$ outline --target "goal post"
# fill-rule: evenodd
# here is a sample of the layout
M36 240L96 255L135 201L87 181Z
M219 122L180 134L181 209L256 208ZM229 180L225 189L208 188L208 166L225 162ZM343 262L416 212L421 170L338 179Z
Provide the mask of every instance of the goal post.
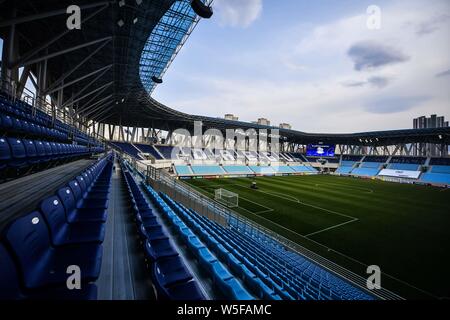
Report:
M237 194L222 188L215 190L215 194L214 199L220 203L230 208L237 207L238 207L239 197L239 195Z

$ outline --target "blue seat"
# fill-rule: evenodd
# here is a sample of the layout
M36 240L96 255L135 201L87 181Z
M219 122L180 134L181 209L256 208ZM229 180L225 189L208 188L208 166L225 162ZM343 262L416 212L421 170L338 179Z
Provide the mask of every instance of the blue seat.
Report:
M162 287L168 287L175 284L180 283L186 282L192 279L192 276L187 270L179 256L170 257L158 260L154 263L154 279L157 284Z
M20 270L14 263L13 259L4 246L0 242L0 300L44 299L59 300L93 300L97 299L97 288L95 284L89 283L82 285L81 289L73 290L67 289L67 286L63 286L54 288L45 288L26 292L21 288L22 276Z
M13 127L13 119L8 115L1 114L1 126L0 128L3 130L11 130Z
M26 153L28 163L31 164L36 164L40 162L40 157L38 157L36 147L33 141L31 140L23 139L22 141L24 145Z
M61 201L65 209L67 221L70 223L79 222L90 222L88 221L97 222L105 222L107 217L107 213L105 209L76 208L75 198L74 197L72 188L68 187L65 187L58 190L57 194Z
M175 256L178 256L178 253L175 251L170 242L169 239L158 239L154 240L146 240L145 243L145 249L146 257L152 262L153 262L159 259Z
M60 199L56 196L52 196L43 200L40 206L40 209L44 216L49 227L53 246L59 246L71 244L86 243L95 242L99 243L103 242L105 231L104 223L98 222L78 222L69 224L66 219L65 209Z
M205 298L198 287L195 281L189 281L189 282L177 284L170 287L165 290L168 299L173 300L190 300L194 301L199 300L204 300Z
M167 236L160 225L156 226L144 227L146 226L141 225L139 229L141 237L146 239L149 240L158 240L165 239L169 238Z
M37 212L33 212L25 216L14 221L9 227L6 232L6 240L12 249L21 269L25 289L31 289L48 286L57 285L65 285L67 278L67 268L72 265L78 265L82 271L81 275L82 281L86 282L95 281L100 273L102 250L101 246L97 244L85 244L61 248L52 248L49 236L49 231L41 215Z
M11 154L12 158L10 162L9 161L9 166L16 168L22 168L27 166L26 154L24 145L23 144L22 140L15 138L7 138L7 140L10 146Z
M0 170L2 170L6 168L11 159L11 154L10 147L6 139L4 138L0 138Z

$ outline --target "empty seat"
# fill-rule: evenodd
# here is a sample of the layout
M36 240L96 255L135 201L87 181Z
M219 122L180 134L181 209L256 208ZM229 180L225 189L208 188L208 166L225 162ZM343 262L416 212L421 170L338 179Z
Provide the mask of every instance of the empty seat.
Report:
M78 222L69 224L66 219L66 215L64 207L59 198L55 196L52 196L42 201L40 208L46 220L50 230L52 242L54 246L60 246L64 245L94 242L100 243L103 242L105 231L104 224L100 222Z
M0 170L5 169L10 161L11 159L11 154L10 147L8 143L5 138L0 138Z
M67 278L67 268L72 265L77 265L82 271L81 275L82 281L88 282L97 280L99 274L101 265L102 249L100 245L96 244L86 244L75 246L60 248L52 248L49 236L49 231L41 215L37 212L33 212L25 216L14 221L9 227L6 232L6 240L11 248L19 264L23 279L25 289L32 289L55 285L65 285Z
M75 300L95 300L97 297L97 288L95 284L90 283L82 285L81 289L73 290L69 290L66 285L53 288L42 288L37 290L27 291L21 288L22 275L19 269L15 264L11 255L7 251L5 247L0 242L0 300L38 299Z
M12 158L10 162L9 163L10 166L16 168L21 168L27 166L27 164L25 148L21 139L13 138L7 138L7 140L10 146L11 154Z
M145 250L147 258L152 262L153 262L159 259L168 257L177 256L178 254L174 249L168 239L157 239L155 240L146 240L145 245Z
M65 209L67 221L70 223L91 221L96 222L105 222L106 220L107 214L105 209L76 208L75 198L71 187L65 187L58 190L57 194L61 201ZM72 181L72 184L77 183Z
M168 287L175 284L180 283L186 282L192 279L192 276L187 270L179 256L170 257L156 261L154 265L154 279L160 286L164 287Z

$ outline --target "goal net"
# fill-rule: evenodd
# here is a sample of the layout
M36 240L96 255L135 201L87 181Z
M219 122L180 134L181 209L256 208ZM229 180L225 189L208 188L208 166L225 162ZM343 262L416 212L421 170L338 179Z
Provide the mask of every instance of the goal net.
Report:
M215 195L214 199L224 205L230 208L237 207L238 207L238 198L239 198L238 194L232 192L222 188L215 190Z

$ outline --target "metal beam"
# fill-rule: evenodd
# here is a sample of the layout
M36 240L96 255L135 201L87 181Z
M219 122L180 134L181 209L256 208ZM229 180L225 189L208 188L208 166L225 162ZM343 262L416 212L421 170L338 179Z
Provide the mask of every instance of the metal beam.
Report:
M64 104L64 106L68 103L70 103L75 98L82 94L83 92L93 84L101 77L102 77L107 70L105 71L104 71L97 76L87 84L72 97L71 98L71 99Z
M66 14L67 12L67 7L63 8L36 14L22 17L18 17L0 22L0 28L8 26L15 25L19 24L33 21L47 18L59 15ZM87 9L109 4L109 1L101 1L103 2L91 3L92 4L79 5L80 9Z
M95 106L104 101L113 97L113 94L111 94L99 100L92 104L83 106L83 108L78 108L77 111L79 114L83 113L87 110L90 109Z
M83 116L87 118L88 117L94 114L99 110L107 105L114 103L114 101L108 100L107 100L94 108L83 114Z
M98 69L69 82L63 84L51 90L45 92L46 94L50 94L61 89L69 86L85 79L91 76L100 72L109 70L112 66L112 64L110 64L106 66Z
M89 60L105 46L110 42L108 41L101 44L91 53L83 59L83 60L70 70L64 74L49 86L49 90L53 89L55 87L61 83L74 72L86 62Z
M12 68L22 66L31 65L29 64L34 64L41 61L50 59L55 57L61 55L87 47L96 44L96 43L108 41L109 42L112 38L112 36L108 36L103 38L91 41L81 44L62 50L48 54L44 56L26 61L23 61L19 60L12 63L11 66Z
M75 103L85 98L98 91L110 86L115 82L113 81L110 82L100 87L95 89L84 95L83 96L71 101L66 102L62 107L64 107L71 103Z
M48 41L44 43L36 48L34 48L26 53L19 57L19 60L24 61L28 60L37 53L46 48L60 39L72 31L74 30L72 29L66 29L66 30L62 32ZM94 12L81 21L82 24L85 23L109 6L110 5L106 4L99 9Z

